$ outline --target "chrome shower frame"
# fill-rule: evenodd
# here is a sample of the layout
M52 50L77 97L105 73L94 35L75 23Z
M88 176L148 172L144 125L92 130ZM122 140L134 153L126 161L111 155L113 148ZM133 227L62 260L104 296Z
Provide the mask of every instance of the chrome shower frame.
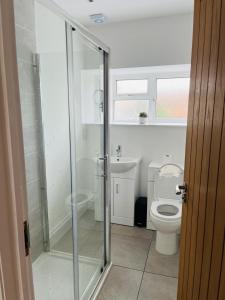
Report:
M105 238L104 239L104 269L94 289L90 299L96 299L102 285L108 274L112 264L111 263L111 203L110 199L111 195L110 186L111 186L110 169L110 136L109 115L110 117L109 108L109 55L110 51L108 47L92 34L83 26L77 22L68 14L50 0L35 0L49 9L65 21L67 57L68 93L68 104L70 108L70 134L74 135L75 130L74 121L75 116L71 113L74 102L74 94L73 90L74 84L73 57L73 47L72 34L74 29L94 46L103 53L104 98L104 155L105 159L104 168L104 231ZM72 205L72 211L73 218L72 222L73 230L73 245L74 267L74 300L79 300L79 267L77 243L78 238L77 221L77 214L75 205ZM74 159L71 159L72 164L71 169L73 180L75 175L73 171L75 167L74 163ZM75 154L75 141L71 141L71 149ZM44 216L47 216L47 201L45 201L46 207ZM74 200L71 194L71 203L73 204ZM46 224L44 230L48 231ZM45 236L47 236L46 232Z

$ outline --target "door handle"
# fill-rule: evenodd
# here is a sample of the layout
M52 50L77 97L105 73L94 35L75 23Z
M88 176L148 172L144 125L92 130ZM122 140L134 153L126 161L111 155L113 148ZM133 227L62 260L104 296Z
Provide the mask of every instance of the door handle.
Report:
M98 160L105 161L107 160L107 156L103 157L99 157Z
M116 184L116 194L119 194L119 184Z
M182 195L182 198L183 202L186 202L187 198L187 185L188 184L184 183L181 185L176 185L176 195Z
M103 178L107 179L108 169L108 156L106 153L106 155L102 157L98 157L97 159L102 162L103 162L104 174L100 175L97 175L97 177L105 177Z
M106 178L106 175L104 174L98 175L97 173L96 177L105 178Z

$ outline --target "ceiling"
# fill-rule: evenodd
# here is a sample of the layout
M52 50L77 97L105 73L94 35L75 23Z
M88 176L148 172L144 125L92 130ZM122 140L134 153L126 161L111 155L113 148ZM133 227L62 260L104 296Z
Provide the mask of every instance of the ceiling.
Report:
M95 0L92 3L87 0L54 0L57 4L63 8L78 21L84 25L89 26L94 25L93 21L90 22L89 15L99 13L103 13L107 19L106 23L110 23L128 21L135 20L152 17L171 15L178 14L189 13L193 11L193 4L194 0ZM102 26L98 24L97 26Z

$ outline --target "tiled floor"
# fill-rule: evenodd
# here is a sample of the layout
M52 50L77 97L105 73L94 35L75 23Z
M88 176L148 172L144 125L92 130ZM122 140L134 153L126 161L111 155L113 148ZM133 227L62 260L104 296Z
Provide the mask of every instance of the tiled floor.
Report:
M160 255L155 249L155 233L148 230L135 227L124 226L112 224L112 260L113 266L108 277L105 282L97 300L176 300L178 265L178 254L171 256ZM81 218L79 225L79 255L97 258L101 256L103 241L103 233L101 223L95 222L93 212L89 211ZM72 232L70 231L54 246L55 250L72 253Z
M102 258L103 256L104 238L103 223L95 221L94 216L94 211L89 210L79 219L78 226L78 251L80 256L95 258ZM53 248L54 250L66 253L71 253L72 255L73 249L73 243L72 228L55 244Z
M108 277L105 282L98 298L98 300L176 300L177 284L178 262L178 254L173 256L168 256L160 255L155 249L155 240L153 232L145 229L117 225L113 224L112 227L112 260L113 266Z

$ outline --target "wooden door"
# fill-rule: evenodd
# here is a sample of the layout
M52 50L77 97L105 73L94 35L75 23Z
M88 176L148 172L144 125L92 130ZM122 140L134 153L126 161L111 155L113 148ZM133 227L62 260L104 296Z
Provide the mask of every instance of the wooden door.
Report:
M25 253L24 228L24 222L27 218L25 183L25 169L23 148L21 115L20 111L19 88L17 72L15 35L13 0L0 0L0 300L30 300L34 299L30 256Z
M225 299L224 250L225 211L225 96L225 0L195 0L194 25L192 57L190 96L186 146L185 179L188 188L187 197L187 203L183 205L183 212L180 257L180 264L178 294L178 300L207 300Z

